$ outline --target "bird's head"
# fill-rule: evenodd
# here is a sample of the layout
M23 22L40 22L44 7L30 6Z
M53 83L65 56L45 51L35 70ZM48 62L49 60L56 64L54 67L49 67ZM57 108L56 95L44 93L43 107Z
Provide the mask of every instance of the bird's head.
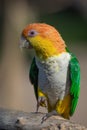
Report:
M53 27L47 24L43 23L34 23L32 24L31 24L24 28L23 32L22 30L22 34L21 36L22 42L20 43L20 47L29 48L27 49L32 48L35 50L37 56L41 59L48 59L46 58L50 57L54 55L57 55L65 51L65 44L62 38L57 30Z

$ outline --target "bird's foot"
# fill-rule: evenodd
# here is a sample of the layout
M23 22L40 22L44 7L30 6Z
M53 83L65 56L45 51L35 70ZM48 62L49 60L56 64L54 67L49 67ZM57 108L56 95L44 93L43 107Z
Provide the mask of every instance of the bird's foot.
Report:
M53 111L46 114L44 114L46 115L42 117L41 124L45 121L50 117L53 115L58 115L58 112L57 114L56 110Z
M40 106L45 107L47 107L47 101L46 97L42 96L41 96L38 98L37 105L36 113L38 113L38 110Z

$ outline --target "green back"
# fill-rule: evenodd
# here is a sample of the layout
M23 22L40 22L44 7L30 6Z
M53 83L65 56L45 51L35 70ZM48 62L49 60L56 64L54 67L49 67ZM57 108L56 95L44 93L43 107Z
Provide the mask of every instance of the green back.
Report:
M71 109L70 114L70 115L74 115L73 114L76 108L79 96L80 90L80 66L78 61L76 57L72 54L71 53L70 67L70 76L71 82L70 93L72 97Z
M34 90L37 101L38 99L38 69L36 65L35 57L34 57L31 64L30 71L29 75L31 83L34 85Z

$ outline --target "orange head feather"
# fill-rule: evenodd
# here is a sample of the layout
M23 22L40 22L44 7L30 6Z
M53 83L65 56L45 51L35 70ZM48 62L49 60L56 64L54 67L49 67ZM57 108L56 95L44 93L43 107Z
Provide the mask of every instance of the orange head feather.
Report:
M47 39L52 42L54 49L55 47L56 52L54 53L59 54L61 54L59 53L65 52L65 48L66 46L63 39L62 38L57 30L53 27L47 24L43 23L34 23L29 25L23 30L22 35L24 37L28 40L29 40L32 46L34 46L31 39L33 39L33 38L31 35L29 39L29 33L31 30L35 30L37 32L37 36L36 37L38 36L42 38L47 40ZM42 46L44 49L46 45L43 46L41 43ZM37 49L35 49L38 51L41 51ZM41 40L40 38L40 44L41 42ZM38 46L37 48L39 48ZM35 42L35 39L34 40Z

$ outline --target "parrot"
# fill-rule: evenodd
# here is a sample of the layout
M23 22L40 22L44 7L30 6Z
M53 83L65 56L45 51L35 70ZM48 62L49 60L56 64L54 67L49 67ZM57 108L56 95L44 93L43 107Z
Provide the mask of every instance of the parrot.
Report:
M65 42L59 32L56 28L48 24L44 23L31 23L24 28L21 34L21 38L20 47L23 48L29 49L34 49L35 53L34 57L33 57L29 73L29 76L31 83L34 87L35 96L37 101L37 113L40 106L48 108L47 109L48 113L44 116L42 120L44 121L45 120L53 114L55 115L56 114L66 119L70 119L70 117L74 114L78 101L80 93L80 65L78 60L74 54L70 52Z

